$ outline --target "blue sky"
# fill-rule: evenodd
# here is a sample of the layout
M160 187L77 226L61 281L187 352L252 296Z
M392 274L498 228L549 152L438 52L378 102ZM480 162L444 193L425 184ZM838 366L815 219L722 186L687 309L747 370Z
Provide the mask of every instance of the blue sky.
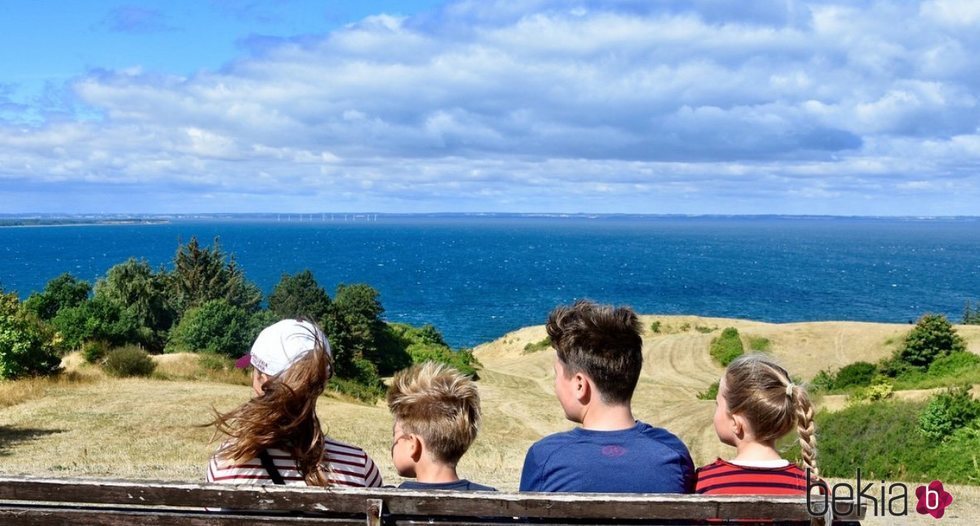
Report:
M980 215L980 1L954 0L832 2L828 1L760 0L746 4L719 1L573 0L352 1L222 0L139 2L5 1L0 32L0 213L237 212L592 212L726 214Z

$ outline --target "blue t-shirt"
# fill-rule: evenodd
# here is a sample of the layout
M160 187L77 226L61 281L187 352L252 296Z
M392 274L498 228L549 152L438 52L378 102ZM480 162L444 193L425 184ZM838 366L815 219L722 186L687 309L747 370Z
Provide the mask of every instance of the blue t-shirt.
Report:
M527 453L521 477L520 491L561 492L649 493L689 493L693 491L695 476L694 465L688 450L681 440L667 430L637 421L636 425L629 429L612 431L601 431L578 428L546 437L531 446Z
M497 491L495 488L471 482L465 479L462 479L454 482L436 483L429 483L419 482L414 480L406 481L398 486L399 489L424 490L445 490L468 491Z

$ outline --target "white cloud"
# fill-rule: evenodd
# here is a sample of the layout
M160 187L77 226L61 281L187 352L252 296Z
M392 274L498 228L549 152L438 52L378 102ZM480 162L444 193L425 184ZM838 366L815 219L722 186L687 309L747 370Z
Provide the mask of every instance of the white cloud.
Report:
M967 168L980 164L980 108L977 101L980 41L971 32L947 29L953 21L979 16L968 2L888 3L773 2L757 10L722 9L717 2L621 2L456 2L437 12L404 19L380 14L320 37L265 43L219 70L174 77L135 67L124 71L96 71L72 83L79 107L75 120L50 120L33 128L0 121L0 195L41 184L54 193L70 181L96 193L142 192L151 208L173 210L202 203L159 196L205 194L229 197L209 202L225 210L304 209L371 210L586 210L654 212L804 212L808 202L814 211L861 212L868 196L922 190L921 211L894 204L890 213L975 213L980 186ZM959 209L942 200L941 192L956 188Z

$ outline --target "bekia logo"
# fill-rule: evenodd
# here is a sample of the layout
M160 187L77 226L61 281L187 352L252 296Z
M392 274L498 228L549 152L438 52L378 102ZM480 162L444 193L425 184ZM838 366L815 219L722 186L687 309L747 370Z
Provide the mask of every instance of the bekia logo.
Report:
M917 512L924 515L928 514L937 519L943 517L946 508L952 503L953 499L952 495L944 489L942 482L934 480L927 486L920 486L916 488L915 494L918 499L916 507Z
M909 512L909 487L902 483L887 484L882 480L879 485L872 482L862 483L862 472L858 468L855 486L844 482L829 485L825 480L811 478L811 471L806 469L807 487L807 510L813 516L822 516L831 508L839 515L849 515L863 506L867 506L867 513L876 516L906 516ZM945 490L941 481L934 480L927 486L918 486L914 493L918 500L915 509L919 514L930 515L938 519L944 516L945 510L953 501L952 495Z

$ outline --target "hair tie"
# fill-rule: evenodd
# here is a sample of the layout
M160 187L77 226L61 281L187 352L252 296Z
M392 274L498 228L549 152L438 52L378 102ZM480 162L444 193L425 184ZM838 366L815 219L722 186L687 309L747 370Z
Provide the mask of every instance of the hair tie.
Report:
M787 384L786 389L786 396L791 397L793 396L793 388L796 386L791 382Z

